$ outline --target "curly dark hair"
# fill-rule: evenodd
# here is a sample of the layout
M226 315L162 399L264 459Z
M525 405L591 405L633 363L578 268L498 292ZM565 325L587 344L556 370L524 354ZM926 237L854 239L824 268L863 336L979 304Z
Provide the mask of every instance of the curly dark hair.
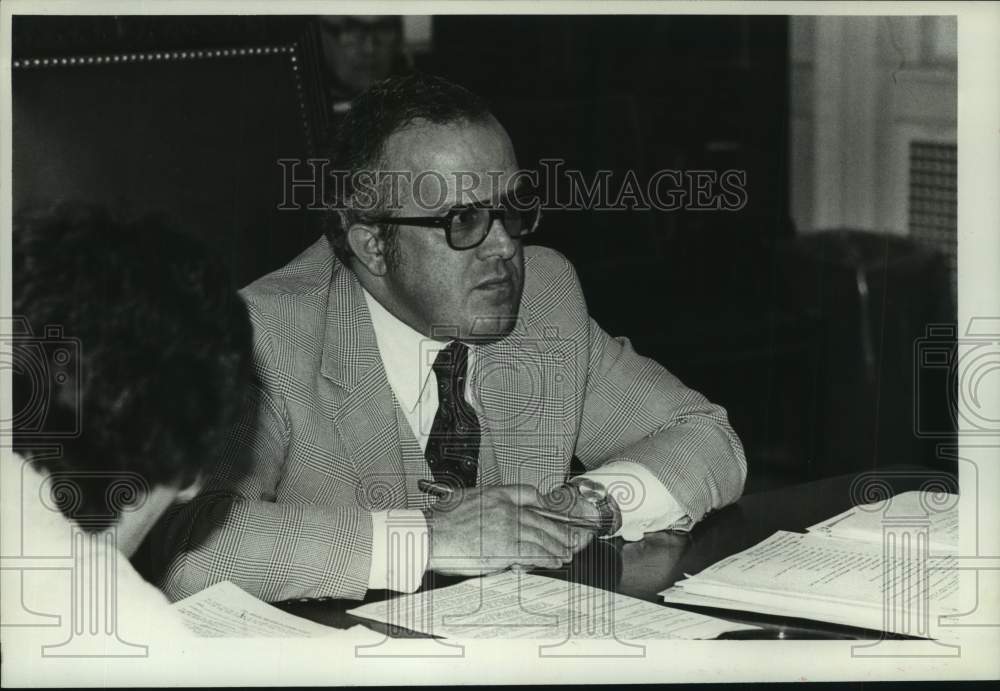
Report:
M115 475L137 474L147 486L189 486L220 452L242 404L250 374L251 328L247 311L219 257L192 236L169 230L157 219L118 220L102 207L65 203L53 210L18 214L13 227L13 307L16 317L25 320L32 335L14 339L14 411L31 406L42 415L14 423L14 446L49 472L66 472L88 478L74 514L88 517L87 529L103 528L119 519L117 508L106 503ZM79 353L79 364L38 373L37 354L53 332ZM45 453L54 445L61 445L61 454Z
M492 116L489 107L484 99L462 87L440 77L418 72L388 77L375 83L351 102L351 108L339 123L328 146L328 155L335 171L346 171L343 183L328 202L338 212L326 216L325 233L337 257L345 262L352 254L346 240L346 230L354 223L369 220L384 211L385 191L381 191L383 199L363 210L355 209L355 189L350 176L361 171L378 171L384 167L384 147L389 137L417 120L435 124L448 124L462 122L484 122ZM394 228L387 228L385 240L388 245L393 246Z

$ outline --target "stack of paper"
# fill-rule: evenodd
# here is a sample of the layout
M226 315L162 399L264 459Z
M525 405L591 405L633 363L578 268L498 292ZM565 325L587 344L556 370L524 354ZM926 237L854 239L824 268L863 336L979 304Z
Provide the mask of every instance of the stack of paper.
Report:
M436 636L453 639L493 638L522 639L613 638L620 640L651 639L712 639L725 632L759 628L726 621L631 598L596 588L521 572L509 571L499 574L467 580L457 585L401 597L388 601L365 605L350 611L353 615Z
M932 495L926 492L912 491L896 495L889 501L858 506L808 528L807 531L828 537L867 542L881 542L884 530L892 530L898 525L908 526L915 534L918 527L926 523L930 552L934 554L955 554L959 546L959 521L957 503L957 495L943 494Z
M665 601L802 618L930 638L928 623L940 615L957 614L958 571L954 568L957 539L957 501L941 514L928 518L926 509L903 511L903 504L919 504L919 492L893 498L893 516L857 508L811 527L809 534L778 532L760 544L729 557L661 593Z

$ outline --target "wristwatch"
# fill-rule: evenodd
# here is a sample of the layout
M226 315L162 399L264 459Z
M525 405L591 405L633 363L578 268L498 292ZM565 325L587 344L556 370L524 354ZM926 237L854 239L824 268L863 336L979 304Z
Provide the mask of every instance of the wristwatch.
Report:
M569 480L567 484L576 489L582 498L596 507L599 513L601 526L600 536L614 535L621 529L621 512L617 502L607 491L606 487L602 483L586 477L579 476Z

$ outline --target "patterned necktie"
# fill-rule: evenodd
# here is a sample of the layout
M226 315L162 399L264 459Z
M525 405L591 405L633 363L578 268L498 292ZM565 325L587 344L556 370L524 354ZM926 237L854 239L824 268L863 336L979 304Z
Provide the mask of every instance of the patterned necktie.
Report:
M456 487L475 487L476 481L480 440L480 426L475 410L464 398L468 353L468 347L456 340L438 354L432 367L436 375L438 384L438 407L427 442L425 457L436 481Z

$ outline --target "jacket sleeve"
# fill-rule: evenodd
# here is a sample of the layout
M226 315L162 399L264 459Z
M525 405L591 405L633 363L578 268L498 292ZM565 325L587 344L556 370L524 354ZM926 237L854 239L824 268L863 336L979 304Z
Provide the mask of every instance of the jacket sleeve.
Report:
M589 470L609 461L623 460L641 464L655 475L692 520L697 522L708 512L736 501L742 493L747 473L747 463L741 442L729 423L725 410L688 387L654 360L637 354L627 338L612 338L592 319L587 318L587 373L582 418L576 444L576 455Z
M265 601L324 596L361 600L366 592L371 558L371 513L356 506L330 506L276 502L289 443L289 428L282 395L271 379L273 357L267 332L257 311L249 305L254 328L254 379L239 419L199 495L189 503L174 509L158 527L154 550L159 553L161 586L171 600L180 599L226 579Z

